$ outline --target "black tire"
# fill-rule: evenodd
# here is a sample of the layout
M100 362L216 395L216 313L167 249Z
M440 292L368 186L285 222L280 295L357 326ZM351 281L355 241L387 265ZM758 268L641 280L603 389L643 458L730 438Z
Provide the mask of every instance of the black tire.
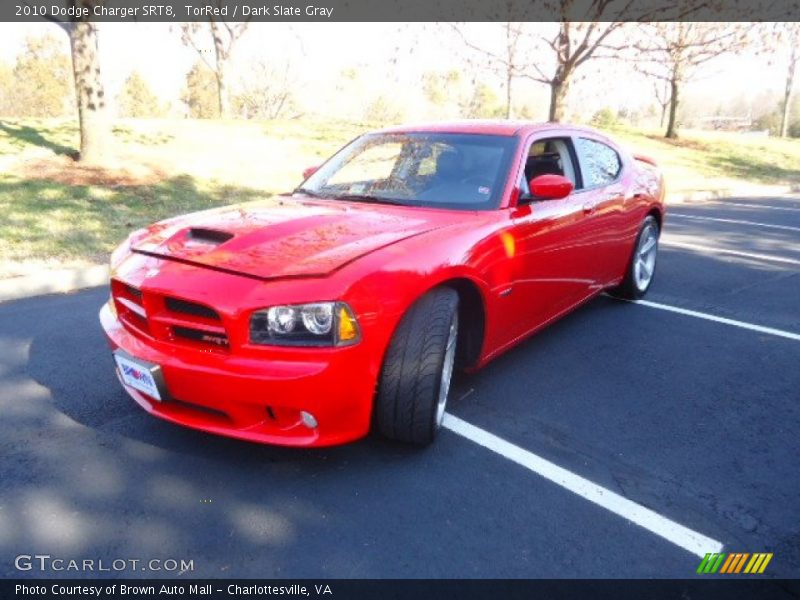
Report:
M641 226L632 250L624 278L620 285L609 290L610 294L617 297L630 300L638 299L644 296L647 292L655 277L656 260L653 264L652 273L647 283L643 286L637 285L635 270L636 259L643 235L648 228L655 228L656 252L657 257L657 244L660 233L658 222L654 216L648 215L644 220Z
M415 302L402 318L391 340L384 359L374 405L374 420L376 428L382 435L392 439L423 445L432 443L441 424L437 416L439 412L439 399L448 344L451 339L451 326L457 336L458 318L458 293L452 289L444 287L434 289ZM452 338L451 346L457 341Z

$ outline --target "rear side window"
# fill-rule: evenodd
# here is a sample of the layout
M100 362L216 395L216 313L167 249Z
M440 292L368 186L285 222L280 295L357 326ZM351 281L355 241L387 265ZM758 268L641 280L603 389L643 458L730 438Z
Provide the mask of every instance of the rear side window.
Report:
M595 140L584 138L576 138L576 147L581 165L585 188L611 184L619 177L622 166L621 159L615 150L606 144Z

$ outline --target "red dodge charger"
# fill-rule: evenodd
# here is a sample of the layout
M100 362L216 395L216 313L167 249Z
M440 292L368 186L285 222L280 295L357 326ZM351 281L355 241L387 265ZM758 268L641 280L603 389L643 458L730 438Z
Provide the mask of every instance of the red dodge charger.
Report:
M161 418L204 431L264 443L298 446L333 445L361 438L372 428L391 438L422 444L431 443L442 423L454 368L475 369L604 290L628 299L643 296L653 279L663 214L663 179L652 160L632 155L604 135L583 127L503 121L471 121L385 129L356 138L320 167L306 170L303 185L285 195L169 219L133 233L112 255L111 298L99 313L123 387L144 409Z

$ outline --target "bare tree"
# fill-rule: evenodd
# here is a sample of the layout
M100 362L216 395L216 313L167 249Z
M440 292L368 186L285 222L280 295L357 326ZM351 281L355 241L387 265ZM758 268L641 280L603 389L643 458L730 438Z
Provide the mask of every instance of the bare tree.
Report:
M551 95L549 117L549 121L560 121L565 117L569 90L576 70L594 56L596 52L613 32L624 25L622 21L600 22L609 3L604 0L593 0L590 10L592 22L571 22L564 20L560 23L557 33L551 37L541 36L540 40L555 55L555 68L548 75L533 62L533 71L528 71L527 76L535 81L549 85Z
M451 25L466 47L475 52L487 62L488 66L502 76L505 84L505 118L510 118L512 114L512 87L515 79L524 75L526 71L527 63L520 52L521 40L524 36L522 23L516 23L506 22L501 24L503 31L503 47L500 52L496 52L479 43L472 41L465 32L463 26Z
M742 23L712 23L675 22L671 23L651 23L641 24L638 37L632 44L634 55L633 60L637 62L639 70L650 76L669 83L669 115L665 138L677 138L677 116L682 86L697 76L698 70L701 66L725 53L735 53L740 51L750 43L750 35L753 25Z
M567 21L567 13L573 6L572 0L560 0L562 20L553 26L541 25L535 26L519 23L503 23L504 41L502 51L493 51L483 44L468 39L463 26L454 25L465 46L482 56L491 67L504 77L506 94L506 112L508 117L511 113L512 84L516 78L525 78L547 85L550 89L549 121L562 121L566 115L568 94L576 72L579 67L594 57L598 49L605 48L604 43L611 34L625 25L622 21L602 22L610 3L606 0L593 0L585 17L587 21Z
M787 137L789 128L789 120L794 81L800 57L800 23L796 22L785 22L778 24L779 30L779 39L784 42L784 47L788 44L789 52L785 82L782 110L780 132L781 137Z
M589 0L583 3L572 0L545 0L543 10L557 19L558 23L548 26L541 24L534 26L517 23L504 23L504 45L501 51L490 50L485 44L468 39L463 26L454 26L466 46L480 55L497 71L503 75L506 83L507 113L511 113L511 85L515 78L522 77L547 85L550 89L549 120L562 121L566 114L569 90L580 67L588 61L597 58L617 58L629 48L629 44L609 44L613 35L633 26L632 22L645 22L654 18L678 20L688 18L708 8L708 0L683 0L677 3L672 0L661 0L645 8L634 0Z
M668 82L663 79L654 79L653 84L656 99L661 109L659 127L663 128L667 110L670 103L670 86Z
M233 47L245 32L249 22L230 23L210 15L207 29L202 23L185 23L181 25L181 39L184 44L194 49L203 61L214 73L217 83L219 113L222 118L227 118L231 115L228 87L228 71ZM213 50L213 57L205 47L204 39L210 33Z
M247 118L276 119L291 113L294 109L294 105L292 89L296 83L293 76L294 70L292 63L288 59L282 64L271 64L261 59L248 64L246 77L242 77L238 83L238 92L234 96L234 107L237 115Z
M105 91L100 69L97 28L96 23L90 22L87 17L73 17L74 20L62 21L52 18L47 18L61 27L68 35L70 39L73 73L79 119L80 143L80 152L78 160L83 163L97 164L107 160L110 147L111 132L107 114ZM93 7L103 0L66 0L66 7L75 9L74 14L93 14Z

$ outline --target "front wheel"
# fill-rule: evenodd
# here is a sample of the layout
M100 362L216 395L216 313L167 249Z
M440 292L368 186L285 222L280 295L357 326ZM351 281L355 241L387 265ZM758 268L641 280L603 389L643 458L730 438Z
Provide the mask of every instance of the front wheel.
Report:
M458 332L458 293L453 289L442 287L433 290L415 302L402 318L389 344L382 369L374 406L375 423L379 432L389 438L422 445L431 443L442 424L455 363Z
M652 215L648 215L645 219L638 234L634 250L622 283L611 291L613 295L627 299L637 299L643 297L652 283L654 277L657 257L660 230L657 220Z

